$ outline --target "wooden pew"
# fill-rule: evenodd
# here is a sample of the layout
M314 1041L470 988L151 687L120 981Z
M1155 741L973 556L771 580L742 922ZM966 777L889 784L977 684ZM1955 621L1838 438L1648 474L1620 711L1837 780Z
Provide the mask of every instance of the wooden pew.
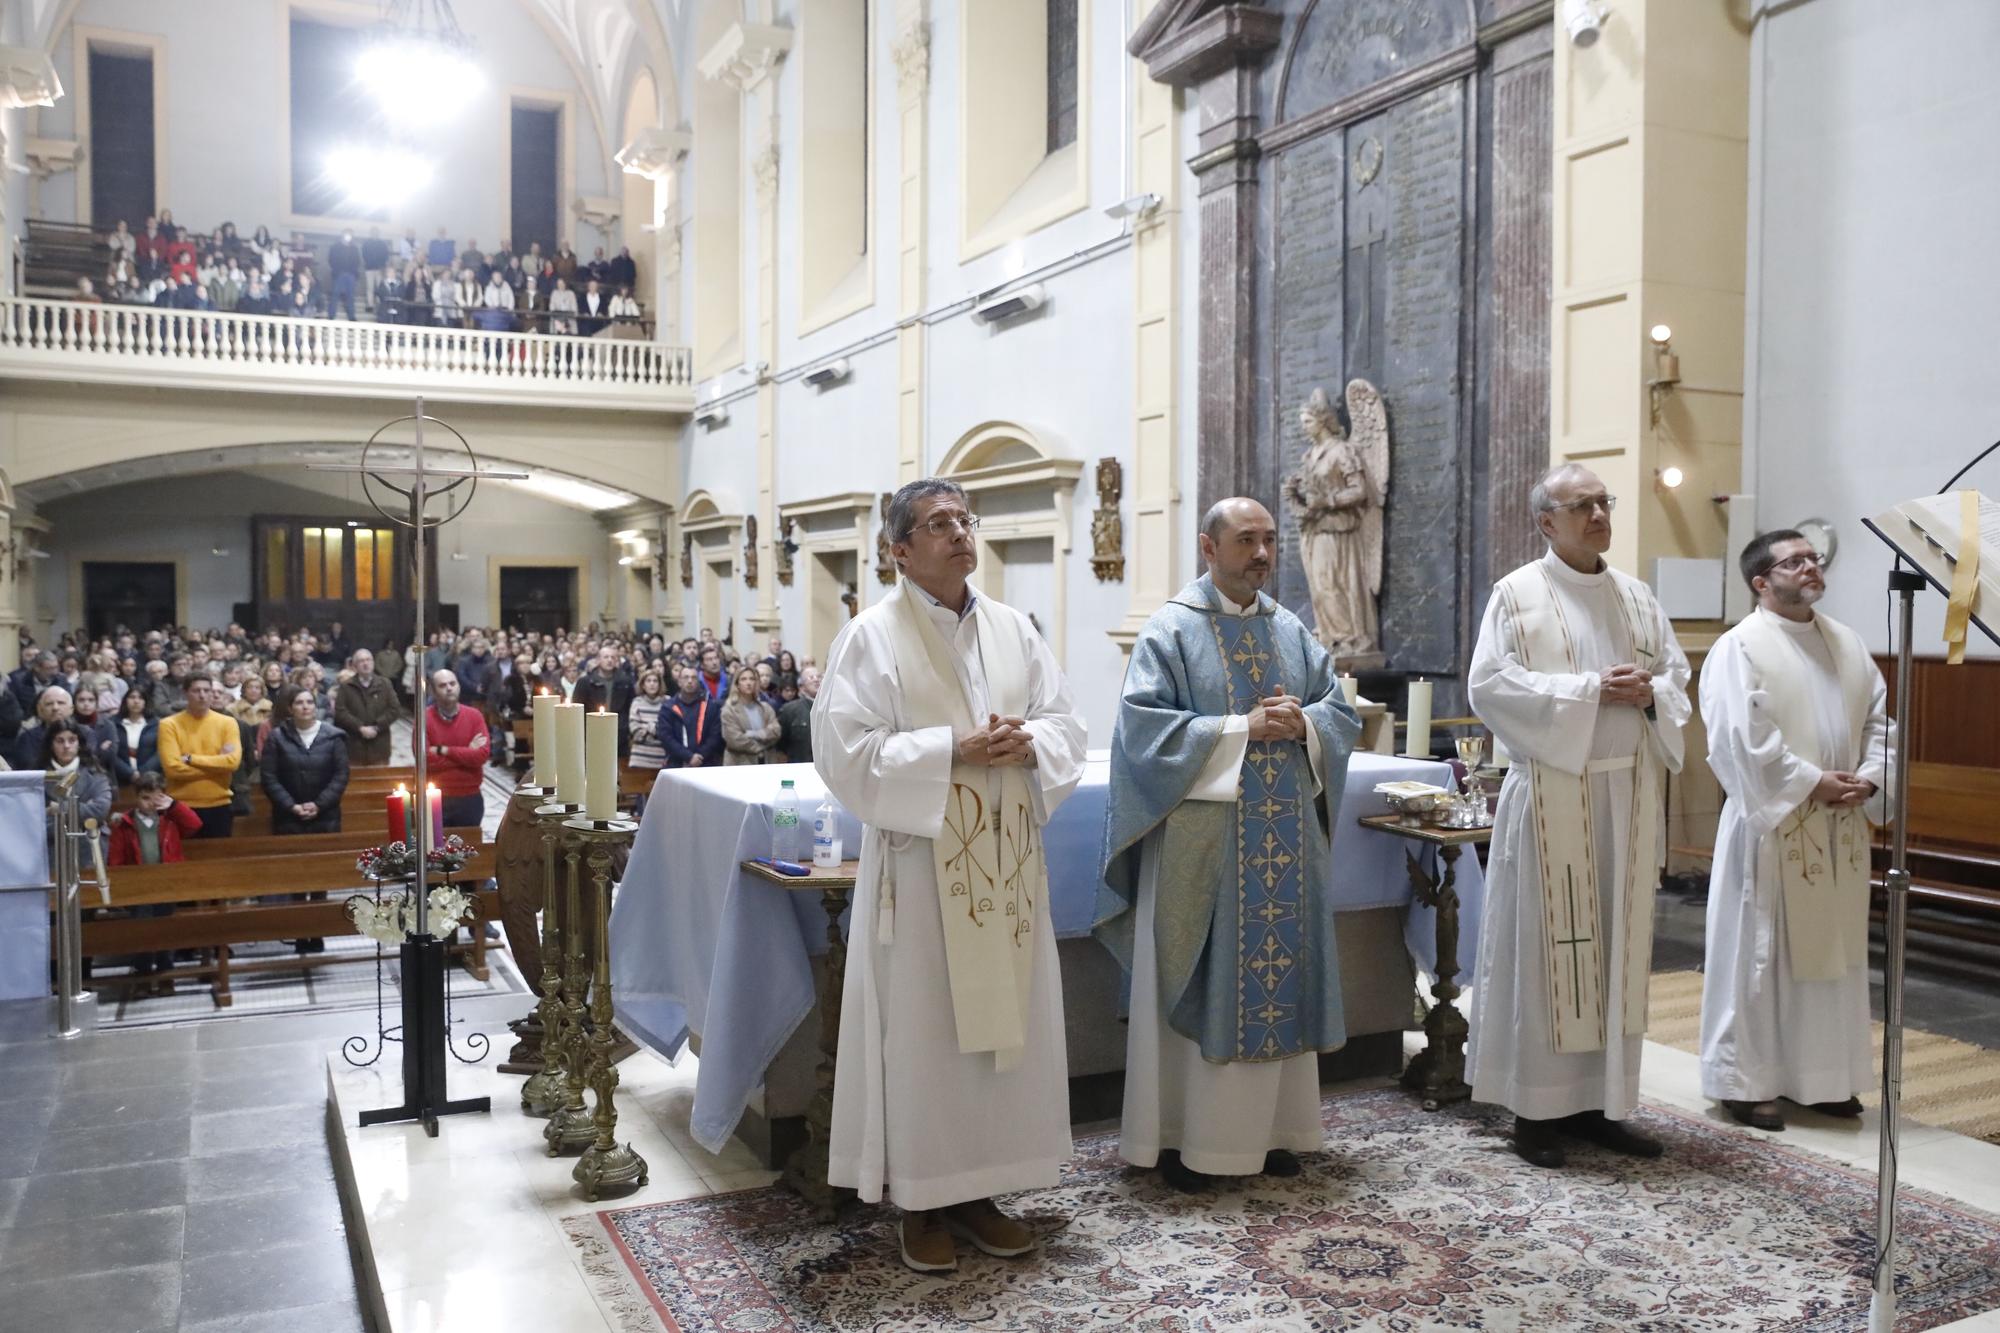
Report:
M84 920L83 953L88 956L199 948L215 950L215 962L173 968L158 975L173 979L211 978L217 1007L229 1007L232 973L288 970L349 959L319 956L235 962L229 957L231 944L357 934L344 910L346 891L362 888L352 847L284 855L251 856L112 868L109 901L88 894L85 907L127 908L163 904L176 906L171 916ZM499 914L497 889L481 887L474 893L469 942L457 948L474 978L487 980L485 922ZM449 881L469 888L493 877L497 863L494 846L486 843ZM343 896L315 902L258 903L251 900L278 894L339 893Z
M2000 945L2000 818L2000 769L1918 761L1910 763L1909 837L1911 882L1909 923L1911 931L1984 946ZM1885 877L1889 862L1886 834L1878 834L1875 856L1874 915L1880 920L1886 908Z
M235 836L229 839L192 839L183 843L183 853L187 861L208 861L290 855L329 851L346 851L357 856L362 849L380 844L380 836L347 829L345 818L343 830L334 833L260 836ZM484 836L479 828L454 828L446 830L448 835L454 834L476 847Z

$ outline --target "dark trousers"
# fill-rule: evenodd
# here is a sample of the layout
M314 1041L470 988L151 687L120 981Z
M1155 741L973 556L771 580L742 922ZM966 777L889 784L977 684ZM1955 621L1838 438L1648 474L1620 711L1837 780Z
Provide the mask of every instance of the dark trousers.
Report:
M225 805L216 807L194 809L201 823L200 830L191 836L204 839L232 837L235 814L233 806Z
M443 821L447 829L466 827L480 827L483 823L485 810L483 793L461 796L444 796L441 802Z

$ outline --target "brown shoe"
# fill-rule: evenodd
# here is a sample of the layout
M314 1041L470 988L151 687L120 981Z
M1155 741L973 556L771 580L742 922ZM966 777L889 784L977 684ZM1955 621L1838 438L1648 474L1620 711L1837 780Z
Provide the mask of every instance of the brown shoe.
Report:
M1016 1257L1034 1249L1035 1237L1026 1226L1002 1213L988 1198L949 1207L943 1210L944 1221L951 1233L969 1241L986 1254L1003 1258Z
M899 1229L902 1261L912 1270L922 1273L943 1273L956 1271L957 1265L955 1249L942 1212L938 1210L904 1211Z
M1778 1133L1786 1128L1780 1106L1774 1101L1754 1102L1725 1099L1722 1104L1731 1117L1750 1127Z

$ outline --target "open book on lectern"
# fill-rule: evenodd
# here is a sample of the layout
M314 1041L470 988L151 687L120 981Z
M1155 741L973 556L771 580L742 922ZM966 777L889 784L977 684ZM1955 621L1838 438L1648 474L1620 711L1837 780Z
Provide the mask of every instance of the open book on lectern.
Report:
M1963 492L1955 491L1903 501L1864 523L1946 597L1951 594L1963 543ZM1972 492L1977 504L1976 533L1978 572L1971 603L1971 623L1998 645L2000 620L2000 501Z

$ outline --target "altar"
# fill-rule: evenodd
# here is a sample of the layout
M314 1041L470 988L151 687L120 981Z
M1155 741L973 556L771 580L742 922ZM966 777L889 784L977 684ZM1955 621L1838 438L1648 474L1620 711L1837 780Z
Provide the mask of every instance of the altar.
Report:
M767 1116L798 1114L810 1082L813 1053L807 1021L815 1009L813 956L826 949L826 918L817 894L790 892L742 871L739 862L771 851L770 803L789 777L808 816L826 790L810 764L688 770L663 770L656 780L614 907L611 935L616 1014L623 1031L666 1058L675 1059L694 1039L700 1059L690 1133L703 1146L719 1152L753 1103ZM1413 900L1401 840L1355 824L1358 817L1388 810L1375 784L1395 780L1446 781L1446 765L1401 757L1355 754L1332 841L1333 903L1344 918L1341 949L1351 1037L1413 1025L1414 967L1433 966L1434 912ZM1122 1068L1124 984L1116 962L1089 934L1096 898L1109 765L1106 752L1092 752L1078 788L1044 830L1052 919L1059 943L1074 1077ZM1484 883L1475 857L1459 871L1461 958L1475 957ZM796 1064L791 1094L765 1093L779 1064ZM842 838L850 853L860 846L859 821L843 810Z

